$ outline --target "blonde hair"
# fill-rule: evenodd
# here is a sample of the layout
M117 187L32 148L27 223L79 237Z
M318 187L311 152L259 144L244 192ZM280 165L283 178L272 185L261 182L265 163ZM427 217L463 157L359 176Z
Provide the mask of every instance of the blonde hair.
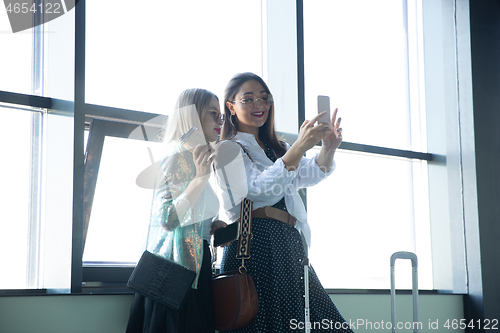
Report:
M213 93L207 90L198 88L184 90L178 97L173 113L168 117L163 136L163 143L169 143L173 141L179 141L181 136L188 131L192 127L196 127L203 135L202 120L213 97L214 97L218 100L217 96Z

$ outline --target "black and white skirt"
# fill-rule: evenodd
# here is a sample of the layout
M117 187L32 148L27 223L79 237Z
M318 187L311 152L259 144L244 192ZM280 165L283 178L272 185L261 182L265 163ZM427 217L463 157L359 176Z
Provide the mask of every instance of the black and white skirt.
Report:
M257 333L302 331L305 319L304 273L303 262L305 254L302 238L298 230L280 221L258 218L254 218L252 226L253 235L250 252L251 258L245 261L245 265L255 284L259 299L259 309L256 321L250 326L233 332L248 332ZM348 328L348 324L339 312L329 296L322 286L313 268L309 266L310 324L316 323L316 329L312 328L310 332L353 332ZM221 264L221 272L236 270L241 266L241 260L236 259L237 240L225 249ZM286 210L284 200L280 200L274 207Z

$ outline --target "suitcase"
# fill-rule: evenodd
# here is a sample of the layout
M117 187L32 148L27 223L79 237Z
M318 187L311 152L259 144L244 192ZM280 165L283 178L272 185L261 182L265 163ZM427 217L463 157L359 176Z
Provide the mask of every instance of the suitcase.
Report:
M392 332L395 333L396 331L396 317L395 294L395 263L396 259L410 259L412 263L412 290L413 312L413 333L419 333L418 308L418 262L416 254L411 252L402 252L396 252L392 254L390 259L391 279L391 312Z

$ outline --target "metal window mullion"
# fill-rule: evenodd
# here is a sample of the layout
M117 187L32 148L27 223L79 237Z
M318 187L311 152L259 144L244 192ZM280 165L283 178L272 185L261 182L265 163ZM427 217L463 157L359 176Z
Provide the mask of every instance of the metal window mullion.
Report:
M296 0L296 18L297 40L297 68L298 102L298 132L300 129L300 127L305 120L305 71L304 67L305 61L304 38L304 27L303 4L303 0Z
M44 71L45 57L44 38L45 34L45 25L43 24L44 20L44 11L38 10L33 13L33 49L32 56L33 54L32 69L32 95L44 96L45 91L44 87L45 87ZM35 0L36 3L40 3L42 8L45 8L44 4L45 0Z
M410 66L410 44L409 35L410 31L408 13L408 0L402 0L403 14L403 21L405 32L405 54L406 76L406 83L407 87L406 92L408 125L410 145L412 145L412 124L411 120L412 104L411 79ZM410 239L412 251L416 251L416 232L415 209L415 192L414 175L415 171L412 163L410 161L410 189L411 187L410 196L410 213Z
M33 112L31 119L31 150L30 177L28 236L27 281L27 288L42 288L40 279L41 223L41 210L42 164L42 158L43 154L42 149L42 114L38 112Z
M83 272L82 262L83 254L83 233L84 225L83 221L84 217L83 209L84 197L84 177L85 161L83 147L85 124L85 49L86 27L86 0L80 0L75 6L75 50L74 65L75 69L74 76L74 136L73 159L74 163L73 170L73 218L72 241L71 282L71 293L81 293Z
M303 0L296 0L296 22L297 44L297 76L298 110L298 126L297 133L301 132L300 131L300 127L305 120L305 71L304 66L305 62L304 37L304 23ZM299 190L299 194L307 210L307 188L303 188Z
M42 149L42 123L43 115L39 112L32 112L31 121L30 137L31 142L30 147L31 154L30 165L30 176L28 227L27 243L28 248L27 252L26 273L26 287L36 289L42 287L40 279L41 241L41 202L42 198L41 194L42 180L42 158L43 154ZM32 95L36 95L43 96L45 83L44 76L45 53L44 46L44 25L38 23L43 22L43 11L34 11L33 16L32 55Z

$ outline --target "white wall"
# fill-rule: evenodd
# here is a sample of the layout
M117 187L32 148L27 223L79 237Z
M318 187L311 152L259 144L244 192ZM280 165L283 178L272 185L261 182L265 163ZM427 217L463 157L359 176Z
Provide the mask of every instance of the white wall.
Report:
M54 295L49 296L11 297L0 297L0 332L5 333L117 333L124 333L132 299L132 295Z
M337 294L331 296L340 312L346 320L362 324L352 328L356 333L365 332L389 332L392 330L386 328L386 323L391 321L391 312L390 295L369 295L363 294L355 295ZM422 323L422 328L419 332L464 332L464 330L458 330L448 329L443 326L449 318L450 326L453 319L459 320L464 318L463 305L463 295L419 295L418 299L419 305L419 317L418 322ZM396 322L400 322L403 324L412 322L412 300L411 295L396 295ZM429 323L434 323L438 321L439 329L429 328ZM398 329L397 332L412 332L412 330ZM384 329L381 328L377 329L378 325L382 324L382 320ZM368 323L373 325L371 328Z
M5 333L101 333L124 333L129 313L132 295L58 295L56 296L0 297L0 332ZM355 332L389 332L389 329L375 329L377 324L390 322L390 295L356 295L337 294L331 296L341 313L347 321L357 322L363 320L365 324L356 326ZM459 319L463 318L463 295L419 295L419 320L424 328L419 332L464 332L461 330L446 329L443 325L448 320ZM397 308L397 321L403 323L412 321L411 295L398 295L396 300ZM429 321L434 322L439 321L439 329L429 329ZM374 328L367 327L367 322L371 322ZM403 329L397 332L411 332Z

